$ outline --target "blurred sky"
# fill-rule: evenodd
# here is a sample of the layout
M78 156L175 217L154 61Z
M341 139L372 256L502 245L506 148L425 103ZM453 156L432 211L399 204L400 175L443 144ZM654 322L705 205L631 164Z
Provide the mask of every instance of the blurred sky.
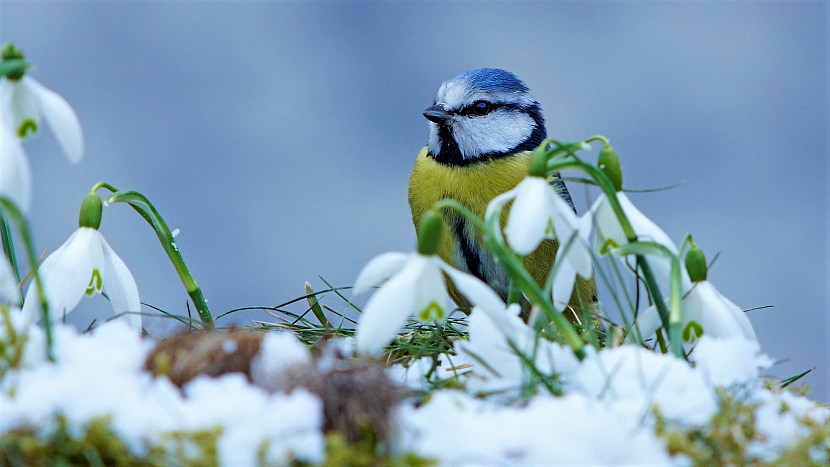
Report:
M427 122L421 114L443 80L466 70L484 66L509 69L525 81L545 111L550 136L568 141L600 133L610 138L621 157L626 187L641 189L686 183L669 191L629 195L632 200L678 242L689 231L710 258L721 254L709 277L723 293L744 308L775 305L749 314L764 349L776 359L790 359L770 372L785 377L816 366L809 378L816 398L829 400L827 249L827 11L824 2L393 2L22 2L0 1L0 41L14 41L37 66L32 75L71 101L84 126L88 152L80 166L71 166L60 154L52 136L44 133L27 143L36 182L32 216L38 248L54 250L76 229L78 209L85 193L99 180L147 194L179 235L178 242L215 315L238 306L274 305L302 294L304 280L322 289L318 274L336 285L350 285L367 260L386 250L411 250L415 240L406 198L408 177L416 154L427 140ZM101 230L135 275L144 302L181 314L187 297L151 229L125 205L107 207ZM101 298L88 301L70 320L83 327L92 317L107 318L108 306ZM169 331L169 322L148 322L154 333ZM584 189L570 186L579 205L585 206ZM240 323L267 315L235 315Z

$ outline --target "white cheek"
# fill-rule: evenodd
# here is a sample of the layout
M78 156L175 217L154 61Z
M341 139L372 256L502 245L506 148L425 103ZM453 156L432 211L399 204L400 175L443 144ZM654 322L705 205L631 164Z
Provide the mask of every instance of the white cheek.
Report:
M531 134L535 127L535 122L530 116L524 113L512 111L497 111L483 117L459 117L457 121L453 123L453 134L464 159L474 158L482 154L508 151L525 141Z

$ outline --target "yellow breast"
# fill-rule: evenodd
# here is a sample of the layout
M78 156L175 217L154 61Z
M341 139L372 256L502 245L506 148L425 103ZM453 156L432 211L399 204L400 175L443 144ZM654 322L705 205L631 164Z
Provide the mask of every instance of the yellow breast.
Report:
M418 155L410 178L409 200L416 228L422 215L441 199L452 199L458 201L482 219L487 206L494 197L515 187L527 174L530 152L521 153L513 156L482 163L476 163L461 167L453 167L438 163L427 155L427 149L425 146Z
M454 199L482 219L489 203L496 196L512 189L527 175L530 153L526 152L503 158L461 167L453 167L438 163L427 155L427 147L418 154L410 179L409 200L416 229L422 216L437 202L443 199ZM507 283L500 280L501 274L494 273L495 263L481 246L481 235L468 227L462 232L458 232L456 222L461 218L454 213L445 213L445 231L437 254L450 264L472 273L477 274L465 267L459 245L458 235L464 233L469 247L481 254L482 267L489 270L491 274L481 278L486 281L505 299L507 294ZM525 265L538 284L543 284L555 258L556 246L555 241L545 241L537 251L525 258ZM452 293L458 303L457 294Z

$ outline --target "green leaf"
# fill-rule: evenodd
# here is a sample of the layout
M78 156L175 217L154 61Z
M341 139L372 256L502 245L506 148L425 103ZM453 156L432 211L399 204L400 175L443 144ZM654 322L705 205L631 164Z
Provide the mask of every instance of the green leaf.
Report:
M207 327L214 327L213 320L201 290L193 278L186 265L173 236L165 221L146 197L137 191L127 190L114 192L106 201L107 205L114 203L127 203L137 211L154 229L164 249L174 266L185 288L193 301L202 322Z

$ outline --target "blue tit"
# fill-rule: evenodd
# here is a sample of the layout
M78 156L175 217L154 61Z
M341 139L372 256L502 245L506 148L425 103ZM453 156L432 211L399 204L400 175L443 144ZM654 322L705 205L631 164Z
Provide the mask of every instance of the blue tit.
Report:
M408 197L416 230L422 217L438 200L451 199L457 201L482 219L488 203L496 196L513 188L527 175L531 151L542 143L546 136L545 122L539 103L532 98L526 85L512 73L500 69L482 68L465 72L446 81L440 87L433 105L422 112L429 121L429 142L418 154L410 179ZM507 299L510 285L508 276L492 255L484 248L481 235L458 214L445 212L445 231L437 253L441 258L458 269L473 275L490 285L503 299ZM539 285L543 285L554 262L558 244L555 240L545 240L536 251L525 257L525 267ZM579 277L570 303L571 319L581 316L580 304L594 302L596 293L595 283ZM559 194L573 209L573 203L564 182L556 175L550 179ZM461 310L469 312L469 303L451 286L450 294ZM529 308L525 300L522 315L527 319Z

